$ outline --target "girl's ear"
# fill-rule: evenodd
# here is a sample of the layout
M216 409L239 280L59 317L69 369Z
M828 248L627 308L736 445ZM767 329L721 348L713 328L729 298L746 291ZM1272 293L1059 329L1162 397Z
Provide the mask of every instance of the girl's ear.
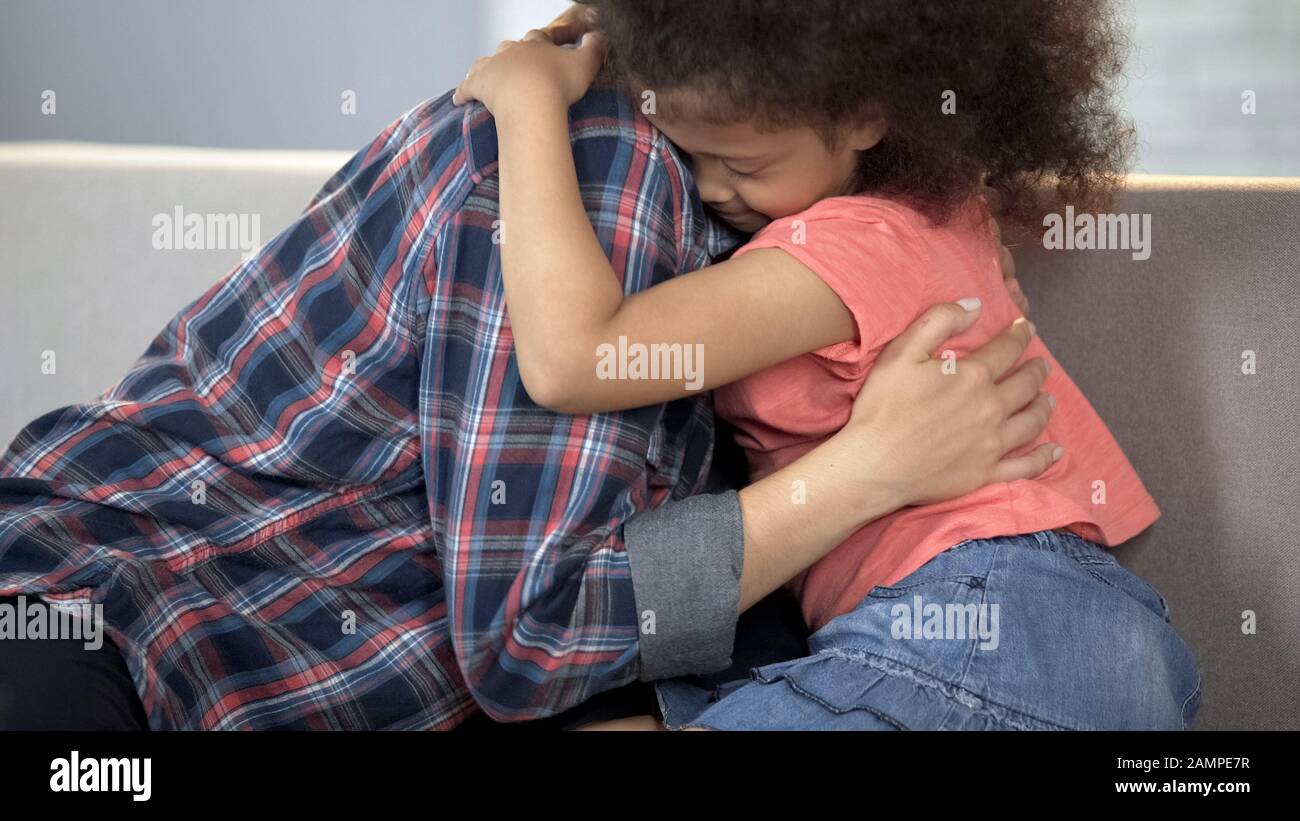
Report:
M864 121L858 125L851 128L847 133L847 146L856 151L866 151L875 147L883 138L888 130L888 122L883 118L877 118Z

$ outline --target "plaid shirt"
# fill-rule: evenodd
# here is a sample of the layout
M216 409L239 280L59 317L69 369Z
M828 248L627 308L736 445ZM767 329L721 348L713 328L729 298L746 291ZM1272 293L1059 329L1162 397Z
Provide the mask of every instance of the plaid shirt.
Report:
M455 108L446 94L399 117L327 182L299 219L174 318L120 383L95 401L50 412L21 431L0 464L0 595L28 594L104 604L105 630L122 651L154 728L448 728L480 707L502 721L550 715L639 676L639 609L622 528L635 515L697 491L707 472L713 438L711 406L705 396L611 415L561 416L532 404L520 382L499 270L495 129L482 106ZM686 169L665 140L618 93L598 87L571 111L573 142L584 197L594 225L628 293L698 268L733 241L705 218Z

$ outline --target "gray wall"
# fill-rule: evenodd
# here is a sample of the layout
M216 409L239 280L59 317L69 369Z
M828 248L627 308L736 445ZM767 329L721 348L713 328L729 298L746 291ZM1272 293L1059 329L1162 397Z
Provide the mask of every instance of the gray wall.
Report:
M1140 143L1138 170L1156 173L1281 176L1300 176L1300 0L1131 0L1134 48L1127 70L1126 106L1137 122ZM1242 92L1255 91L1257 110L1253 116L1242 114Z
M544 23L566 4L560 0L1 0L0 5L0 140L62 139L234 147L355 149L404 110L455 85L475 56L492 51L498 41ZM1255 175L1300 175L1295 147L1300 141L1300 0L1129 0L1135 47L1124 100L1138 122L1142 143L1137 171ZM40 114L40 95L45 88L57 92L57 115ZM346 88L357 92L357 115L340 114L340 96ZM1240 94L1247 89L1257 92L1258 114L1242 115Z
M562 0L103 0L0 0L0 140L79 140L235 147L356 149L407 108L456 86L475 56L492 51L500 39L546 23L568 4ZM56 115L41 114L40 97L46 88L56 92ZM341 114L343 90L356 92L356 115Z
M567 6L565 0L0 0L0 141L53 140L354 151L408 108L455 85L475 57L492 51L498 41L542 24ZM34 359L0 360L0 446L38 411L89 398L117 378L172 313L231 267L233 260L147 254L138 259L120 245L147 235L121 230L106 214L153 190L146 212L169 211L179 173L132 174L82 168L26 173L21 166L32 158L12 154L0 169L0 253L0 350L66 348L59 378L26 383L19 376ZM1124 96L1141 134L1138 170L1167 173L1300 176L1300 0L1133 0L1127 8L1134 44ZM341 159L318 160L300 189L266 171L215 178L185 195L189 206L205 201L198 191L225 198L209 210L267 210L266 239L284 225ZM98 339L104 300L123 285L141 295L131 335ZM36 233L42 224L56 235L63 226L95 241L73 243L68 257L52 253L56 240ZM57 93L57 114L41 114L41 92L49 88ZM1241 92L1256 92L1258 114L1241 114ZM356 92L356 115L341 113L343 90Z

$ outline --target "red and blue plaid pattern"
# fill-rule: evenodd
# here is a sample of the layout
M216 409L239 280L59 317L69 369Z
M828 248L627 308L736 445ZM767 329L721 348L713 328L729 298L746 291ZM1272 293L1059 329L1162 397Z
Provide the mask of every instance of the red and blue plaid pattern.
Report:
M120 383L95 401L50 412L22 430L0 464L0 595L32 593L104 604L105 631L123 651L153 728L449 728L480 707L502 721L546 716L637 677L638 621L621 526L633 515L696 490L707 472L713 438L711 406L701 397L615 414L564 417L533 405L520 383L499 271L496 140L493 122L480 105L456 109L445 94L401 116L327 182L299 219L174 318ZM593 223L629 293L700 267L727 241L702 214L685 166L633 106L610 88L597 88L571 111L575 157Z

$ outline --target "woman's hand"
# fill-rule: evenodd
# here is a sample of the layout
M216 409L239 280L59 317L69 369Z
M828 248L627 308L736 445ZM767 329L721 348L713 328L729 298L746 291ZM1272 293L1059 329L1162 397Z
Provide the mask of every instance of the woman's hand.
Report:
M1015 275L1015 263L1011 250L1005 245L999 245L1000 265L1004 279L1004 283L1010 297L1021 313L1027 315L1029 311L1029 300L1022 290Z
M1048 443L1008 459L1008 454L1021 449L1042 434L1055 404L1049 395L1038 393L1049 370L1045 360L1033 359L1006 375L1022 355L1033 336L1033 325L1020 319L1000 335L946 369L943 362L931 357L944 341L970 327L979 313L951 303L933 307L883 350L856 401L850 423L836 436L847 435L872 453L877 482L887 482L900 505L923 504L954 498L989 484L1031 478L1046 470L1061 454L1056 444Z
M546 30L531 30L520 41L503 41L493 56L478 59L453 95L453 104L461 105L471 100L479 100L498 118L504 105L571 105L586 93L603 63L605 37L599 32L586 32L578 46L570 48L556 45ZM573 28L561 26L556 33L560 37Z
M1004 378L1032 339L1032 326L1022 319L983 347L956 361L955 372L931 356L948 338L969 328L980 313L949 302L930 309L882 351L857 399L849 422L835 435L795 461L739 491L745 550L738 607L740 613L817 561L862 526L901 507L951 499L993 483L1038 476L1060 456L1054 443L1008 457L1009 452L1022 450L1042 433L1053 408L1048 396L1038 393L1048 372L1044 360L1032 359Z
M999 248L999 262L1005 286L1012 301L1023 314L1027 315L1029 310L1029 302L1015 276L1016 271L1014 258L1010 250L1002 241L1001 227L994 216L992 222ZM978 193L993 214L999 213L1001 197L997 190L984 185Z

